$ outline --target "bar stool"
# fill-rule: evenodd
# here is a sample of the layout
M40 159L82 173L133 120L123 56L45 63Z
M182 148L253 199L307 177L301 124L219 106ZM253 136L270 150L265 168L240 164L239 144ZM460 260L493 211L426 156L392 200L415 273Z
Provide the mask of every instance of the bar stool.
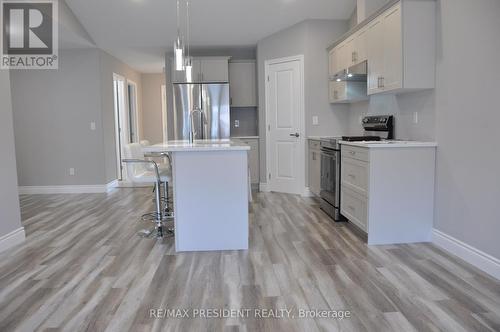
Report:
M147 213L142 216L142 220L150 220L156 223L154 231L149 231L145 230L140 232L140 234L148 236L155 234L160 238L164 236L164 221L168 220L173 218L173 214L168 208L168 184L171 180L171 174L169 165L160 167L158 163L153 160L146 160L140 144L134 143L125 145L125 159L121 160L127 165L127 179L133 183L154 185L155 199L155 212ZM162 185L164 188L164 195L162 198ZM163 206L165 203L166 207Z

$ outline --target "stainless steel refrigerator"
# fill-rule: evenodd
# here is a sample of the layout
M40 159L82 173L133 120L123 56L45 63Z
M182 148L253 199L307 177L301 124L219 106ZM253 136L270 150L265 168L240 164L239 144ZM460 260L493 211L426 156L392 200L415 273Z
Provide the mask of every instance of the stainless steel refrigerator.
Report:
M193 124L193 131L197 133L195 139L226 139L230 138L230 127L229 84L211 83L213 84L173 84L174 122L174 134L176 140L188 140L190 135L191 123Z

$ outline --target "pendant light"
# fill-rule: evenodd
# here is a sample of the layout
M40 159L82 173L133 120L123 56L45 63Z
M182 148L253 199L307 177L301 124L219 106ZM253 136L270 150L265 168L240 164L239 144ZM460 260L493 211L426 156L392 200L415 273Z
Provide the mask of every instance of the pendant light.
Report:
M192 82L192 60L190 54L190 27L189 4L189 0L186 0L186 30L187 56L185 57L185 61L184 65L185 69L186 79L187 82Z
M175 66L177 71L181 71L184 70L184 48L181 35L180 32L180 25L179 4L179 0L177 0L177 38L174 44L174 45Z

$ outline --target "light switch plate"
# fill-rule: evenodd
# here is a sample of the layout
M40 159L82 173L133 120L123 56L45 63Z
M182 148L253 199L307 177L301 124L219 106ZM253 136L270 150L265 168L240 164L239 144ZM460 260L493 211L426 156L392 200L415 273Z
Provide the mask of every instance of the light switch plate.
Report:
M235 120L234 123L235 128L239 128L240 124L240 121L239 120Z
M96 124L93 120L90 124L90 129L93 131L97 130L96 129Z
M318 116L313 116L312 119L313 125L317 125L319 124L319 120Z
M414 112L413 115L413 122L414 124L418 124L419 120L418 116L418 112Z
M74 168L70 168L69 170L69 174L70 176L74 176L75 174L75 169Z

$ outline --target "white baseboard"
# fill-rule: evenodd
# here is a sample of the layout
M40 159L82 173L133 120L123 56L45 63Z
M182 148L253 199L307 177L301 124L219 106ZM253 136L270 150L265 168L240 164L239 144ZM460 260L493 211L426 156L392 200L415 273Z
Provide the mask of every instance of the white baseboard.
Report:
M306 187L303 192L301 196L304 197L315 197L315 196L314 192L313 194L309 187Z
M268 183L260 183L259 186L260 191L263 192L270 192L270 187L269 189Z
M109 190L107 185L63 185L59 186L19 186L19 194L70 194L93 193L105 193Z
M21 227L5 235L0 237L0 252L1 252L25 241L25 232L24 227Z
M118 182L117 178L116 180L114 180L106 184L106 191L109 191L113 189L118 187L119 180Z
M497 279L500 279L500 259L494 257L453 237L434 228L433 233L433 238L432 242L437 246L460 258Z
M152 185L150 184L145 184L137 183L126 181L117 181L117 183L116 187L119 188L141 188L152 187Z

